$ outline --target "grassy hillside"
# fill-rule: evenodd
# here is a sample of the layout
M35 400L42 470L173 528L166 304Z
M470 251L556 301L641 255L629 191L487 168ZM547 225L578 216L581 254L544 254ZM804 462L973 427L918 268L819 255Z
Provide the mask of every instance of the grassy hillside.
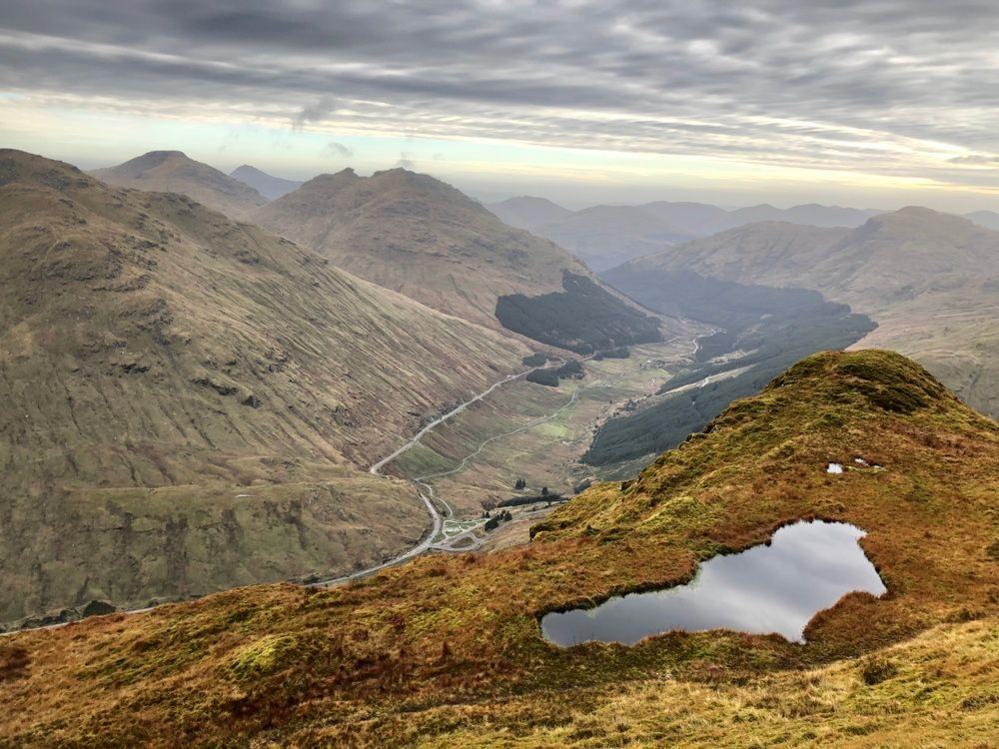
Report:
M395 168L363 179L347 169L335 175L322 175L258 211L253 220L282 235L316 249L340 267L387 288L393 289L442 311L495 327L494 310L498 296L517 292L534 293L559 290L564 269L582 273L580 263L552 243L504 225L493 214L452 187L429 176Z
M380 285L398 291L435 309L493 328L501 327L496 314L499 299L516 295L533 297L562 292L566 274L594 279L579 261L552 242L504 225L495 215L451 186L429 176L395 168L363 179L350 170L315 178L297 190L265 206L253 215L256 221L282 235L315 249L340 267ZM577 311L576 324L585 327L598 327L604 317L618 314L621 303L612 294L603 293L593 306ZM644 314L632 318L645 321Z
M997 713L996 672L999 425L967 409L920 367L893 353L817 354L792 368L758 396L734 404L710 429L654 462L632 483L595 485L536 526L532 545L493 554L425 558L337 590L311 591L286 585L239 590L133 617L111 616L52 631L21 633L2 642L0 697L8 707L0 724L3 745L126 746L155 739L165 745L520 746L654 744L747 746L762 741L822 745L988 745ZM869 532L862 544L889 590L883 598L851 594L810 622L805 647L774 637L719 632L667 634L630 647L592 643L561 651L542 640L537 618L546 611L603 600L611 594L689 581L700 560L763 542L782 524L808 516L851 522ZM884 469L852 468L838 476L825 473L828 460L850 465L859 455Z
M964 219L920 208L910 208L873 217L857 229L822 229L778 223L759 224L732 230L637 260L621 268L638 278L659 272L689 270L720 280L815 289L831 300L849 304L855 312L867 314L878 323L878 328L855 345L859 348L875 346L897 350L920 361L974 407L995 416L999 412L999 234Z
M753 353L724 363L703 362L683 369L664 384L657 395L635 411L616 415L603 423L594 431L592 442L581 460L594 466L615 466L615 476L622 467L614 465L662 452L679 444L693 432L698 432L735 401L758 392L778 373L803 357L822 350L840 350L860 339L873 326L866 317L827 310L824 314L816 310L791 322L787 319L771 320L740 338Z
M245 218L250 212L268 202L265 197L244 182L229 176L206 164L191 159L179 151L153 151L116 166L92 171L92 175L109 184L151 191L178 193L234 218Z
M411 489L384 481L386 496L401 500L399 512L370 503L378 481L360 472L418 428L422 420L519 367L526 347L335 270L324 258L254 227L235 223L183 196L111 188L69 166L15 151L1 151L0 158L0 460L5 482L0 501L0 622L41 609L108 597L119 603L141 603L165 591L200 593L217 587L353 566L354 560L376 560L423 531L424 511Z

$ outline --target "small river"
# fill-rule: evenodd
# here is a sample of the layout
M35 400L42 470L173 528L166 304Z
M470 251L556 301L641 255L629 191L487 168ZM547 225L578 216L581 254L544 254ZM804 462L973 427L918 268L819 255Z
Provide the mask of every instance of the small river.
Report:
M844 594L860 590L880 597L887 589L857 541L867 534L850 524L819 521L800 522L777 529L770 543L758 545L738 554L715 557L701 564L695 578L688 584L663 590L615 597L593 608L546 614L540 621L544 638L562 648L589 641L614 642L631 645L649 636L675 630L694 631L725 629L756 634L776 633L791 641L804 642L803 631L815 614L834 605Z

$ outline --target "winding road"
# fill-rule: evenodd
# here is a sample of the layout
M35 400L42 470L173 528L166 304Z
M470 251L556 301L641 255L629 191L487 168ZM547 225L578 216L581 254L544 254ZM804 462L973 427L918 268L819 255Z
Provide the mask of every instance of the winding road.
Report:
M484 523L479 523L435 544L435 539L442 533L445 521L453 515L453 510L444 499L438 496L428 481L460 472L492 442L529 430L552 420L576 402L580 392L577 388L566 402L552 413L509 431L491 436L481 442L453 468L443 471L409 479L416 488L432 519L432 530L415 546L388 561L342 576L312 584L316 586L329 586L364 577L408 560L429 550L448 551L467 551L476 549L484 539L479 539L475 533ZM416 446L429 432L453 418L475 403L480 401L505 384L523 377L532 370L527 370L508 376L492 384L485 390L457 406L426 425L412 438L395 451L372 465L368 471L374 475L381 475L384 467ZM677 391L693 387L702 387L712 381L712 376L701 381L677 388ZM471 545L456 548L455 543L471 538ZM445 506L443 515L434 504L435 500ZM695 356L699 341L695 340ZM582 359L588 361L592 355Z
M432 529L418 544L395 557L379 564L338 577L310 584L315 587L326 587L346 582L373 574L383 569L396 565L421 554L434 547L434 542L443 529L445 518L434 505L433 499L437 499L444 504L448 518L452 513L450 506L442 499L436 497L433 488L424 480L456 472L471 458L469 454L456 470L410 479L418 491L419 495L432 519ZM368 471L374 475L381 475L384 467L419 444L422 439L435 428L455 417L470 406L482 400L503 385L523 377L531 370L512 374L494 383L484 390L425 425L415 436L392 453L373 464ZM503 435L498 435L485 442L489 441ZM481 451L484 443L475 452Z
M434 488L426 481L460 472L490 443L528 430L552 420L576 402L579 394L578 388L565 403L552 413L504 433L494 435L484 440L454 468L409 479L416 488L432 519L432 529L418 544L388 561L338 577L311 584L318 587L325 587L346 582L373 574L381 570L401 563L432 549L440 551L468 551L477 547L482 541L475 541L475 532L485 521L436 543L434 542L443 530L445 520L453 515L453 510L444 499L436 495ZM429 432L453 418L475 403L482 400L503 385L523 377L532 370L527 370L506 377L492 384L485 390L457 406L426 425L411 439L394 452L372 465L368 472L374 475L381 475L384 467L419 444ZM454 543L472 537L472 545L456 549ZM443 515L434 504L435 500L443 505L445 510Z
M577 400L579 392L578 388L565 403L552 413L509 431L486 438L454 468L448 470L411 479L432 520L432 529L415 546L384 562L341 576L309 584L309 587L326 587L347 582L373 574L383 569L397 565L432 549L443 551L466 551L476 548L481 541L476 543L474 533L481 524L463 531L435 544L435 540L441 535L445 522L454 512L444 499L437 496L427 480L459 472L491 442L522 432L554 419ZM419 444L428 433L461 413L470 406L484 399L503 385L522 378L534 368L509 375L495 382L484 390L453 408L424 426L408 441L396 450L369 467L369 473L380 476L384 467ZM458 549L453 548L454 543L470 536L474 539L471 546ZM135 614L149 611L157 607L146 607L138 609L122 610L117 613ZM49 629L63 627L71 621L43 626L36 629ZM434 499L445 507L445 514L441 513L435 505ZM0 637L11 635L21 630L0 632ZM698 386L704 383L694 383Z

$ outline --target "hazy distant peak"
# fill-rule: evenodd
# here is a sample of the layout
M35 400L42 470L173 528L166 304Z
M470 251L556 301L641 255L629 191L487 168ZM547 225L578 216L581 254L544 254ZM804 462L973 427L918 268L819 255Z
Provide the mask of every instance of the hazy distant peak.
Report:
M498 203L495 205L536 205L553 206L568 212L568 210L547 198L536 196L526 196L520 196L512 197Z
M136 158L158 158L164 160L171 157L189 158L183 151L177 150L154 150Z
M518 196L500 202L487 205L488 209L508 225L518 228L532 230L537 227L567 218L573 212L547 199L534 196Z
M517 196L490 205L491 208L503 208L521 211L534 211L538 212L543 211L550 215L554 213L561 215L567 215L572 212L568 209L546 198L534 196Z
M945 216L950 216L954 218L959 218L950 214L943 213L923 206L910 205L902 208L894 213L901 216L907 216L923 218L937 218ZM891 215L890 213L885 215Z
M978 225L993 230L999 230L999 214L993 211L981 210L966 214L964 216Z
M907 229L920 232L930 230L940 231L945 228L951 229L958 228L966 231L980 229L973 222L964 217L936 211L929 208L918 206L907 206L896 211L877 215L869 219L861 229L875 230L888 229Z
M269 200L274 200L300 187L303 182L281 178L267 173L251 165L245 164L231 172L231 177L254 189Z
M263 195L246 183L230 176L209 165L190 158L181 151L158 150L149 152L113 167L95 170L92 174L107 183L146 190L179 193L230 216L242 218L251 210L267 202Z

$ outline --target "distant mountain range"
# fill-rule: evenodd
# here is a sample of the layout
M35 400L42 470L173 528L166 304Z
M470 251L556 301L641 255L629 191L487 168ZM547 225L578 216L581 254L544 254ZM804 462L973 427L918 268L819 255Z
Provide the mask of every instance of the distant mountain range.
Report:
M977 409L999 415L999 234L967 219L922 208L912 207L873 217L857 228L821 228L789 223L766 222L748 225L673 247L606 272L604 277L624 290L653 283L657 273L695 272L705 277L735 282L813 289L875 319L880 326L856 346L892 348L919 360Z
M269 200L274 200L302 186L303 182L284 179L270 175L252 166L244 164L233 171L230 176L254 189Z
M486 206L506 223L550 239L573 252L593 270L599 273L631 259L657 252L669 246L757 222L785 222L823 228L856 228L883 211L808 204L782 209L766 204L731 210L705 203L659 201L633 206L600 205L573 212L544 198L523 196ZM986 228L999 229L999 212L979 211L965 217Z
M570 211L544 198L519 197L486 206L505 222L550 239L573 252L593 270L599 272L631 259L656 252L668 246L747 224L764 221L784 221L822 227L840 226L853 227L860 225L879 211L810 204L783 210L766 204L734 210L728 210L705 203L660 201L632 206L599 205L576 211Z
M572 211L544 198L526 196L522 196L491 204L486 206L505 223L518 228L532 230L536 227L556 222L566 218L571 215Z

